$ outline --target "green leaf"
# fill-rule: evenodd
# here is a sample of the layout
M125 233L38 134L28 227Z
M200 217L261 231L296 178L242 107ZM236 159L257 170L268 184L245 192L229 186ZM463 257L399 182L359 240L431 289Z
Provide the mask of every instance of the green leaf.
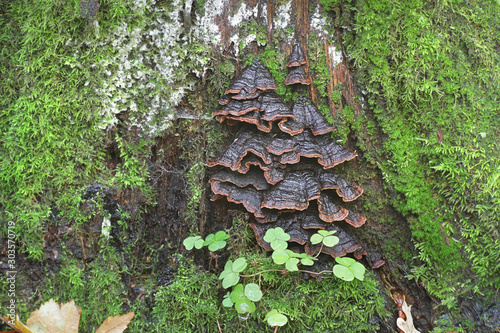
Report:
M328 236L323 239L323 244L328 247L332 247L336 245L339 241L339 238L335 236Z
M231 301L234 303L236 303L240 298L244 296L243 284L237 284L233 289L233 290L230 295Z
M330 231L324 230L318 230L318 233L323 236L326 237L332 235L338 231L334 230Z
M247 267L247 263L245 258L237 258L232 265L232 271L238 273L242 271Z
M212 243L215 238L215 235L213 234L209 234L205 239L205 240L203 244L205 246L206 246Z
M286 250L275 250L272 255L273 261L277 264L284 264L289 259L289 255L284 251Z
M364 275L366 270L364 266L360 263L358 262L356 262L350 266L350 269L354 276L355 277L359 280L363 281L364 279Z
M347 257L336 257L335 259L337 262L338 263L344 266L350 266L356 262L354 259Z
M283 326L287 324L288 320L286 316L280 313L275 309L269 311L265 318L268 324L273 327L278 326Z
M201 249L203 246L204 240L200 238L201 239L196 240L194 244L195 248L197 249Z
M312 235L310 240L312 244L318 244L322 242L324 237L322 235L315 233L317 234Z
M305 259L301 259L301 264L309 266L312 266L314 263L314 261L308 258L303 258Z
M223 248L226 246L226 242L224 241L215 241L209 245L208 248L209 250L213 252Z
M270 246L275 250L281 250L286 249L288 245L286 242L290 239L290 235L284 232L284 230L280 227L276 227L278 228L269 229L264 236L264 240L272 245Z
M238 300L235 304L235 308L239 314L248 313L252 313L254 312L256 308L254 303L251 301L245 296L244 296Z
M231 236L224 231L218 231L215 235L215 240L220 241L222 241L229 238Z
M203 241L200 236L194 236L186 238L183 242L184 247L185 246L187 250L191 250L196 245L197 241L199 241L204 242ZM198 247L197 247L198 249L200 248Z
M234 303L231 299L230 297L230 293L228 291L226 295L225 295L222 303L224 307L232 307Z
M333 271L334 275L343 280L347 281L351 281L354 279L354 275L348 267L341 265L336 265L333 267Z
M250 283L245 286L245 296L249 298L250 300L254 302L258 302L262 297L262 292L257 284L253 283Z
M238 283L240 278L238 273L234 272L229 272L223 279L222 284L223 288L227 289L228 288L237 284Z
M275 229L268 229L266 233L263 238L266 242L270 243L276 239L276 234Z
M290 258L285 264L286 269L292 272L294 271L298 271L298 267L299 259L295 258Z

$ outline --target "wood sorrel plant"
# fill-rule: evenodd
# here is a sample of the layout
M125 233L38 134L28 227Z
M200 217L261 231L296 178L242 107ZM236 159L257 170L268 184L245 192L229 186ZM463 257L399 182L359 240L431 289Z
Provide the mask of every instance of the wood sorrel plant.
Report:
M271 271L292 272L299 271L318 275L328 273L332 273L337 277L345 281L351 281L355 279L363 281L366 269L362 264L349 257L334 258L337 263L329 270L314 272L299 269L299 265L312 266L320 252L314 257L304 253L297 253L288 249L288 243L290 236L280 227L267 230L264 237L265 241L270 243L273 250L271 257L276 265L285 265L285 268L263 270L253 274L245 274L248 264L247 259L243 257L227 261L223 270L219 276L224 290L232 287L232 291L227 292L222 303L226 308L234 307L238 314L244 316L256 311L255 303L261 301L263 294L260 284L260 278L263 273ZM204 240L199 236L192 236L185 239L183 243L187 250L200 249L205 245L212 252L226 247L226 241L230 236L224 231L219 231L214 234L209 234ZM339 238L334 235L335 231L320 230L311 237L311 243L329 246L334 246L339 242ZM265 320L271 327L285 326L289 319L275 309L268 311ZM259 284L253 283L239 283L241 277L247 278L259 276Z

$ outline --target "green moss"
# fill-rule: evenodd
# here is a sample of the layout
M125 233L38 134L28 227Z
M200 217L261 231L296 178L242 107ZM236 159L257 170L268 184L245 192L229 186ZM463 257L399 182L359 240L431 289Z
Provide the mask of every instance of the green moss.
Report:
M275 272L270 272L263 275L261 282L264 290L270 287L264 296L263 301L267 309L275 308L290 317L289 324L279 329L284 332L321 332L339 329L348 332L375 332L378 325L371 324L369 319L376 315L383 317L389 314L384 308L385 301L377 289L378 283L371 274L367 274L365 281L345 282L331 276L327 277L321 282L315 279L303 280L293 273L285 276ZM238 319L235 311L223 308L217 293L218 283L217 276L197 269L191 262L181 258L179 268L171 285L159 288L153 310L152 331L183 332L197 331L218 332L218 326L232 332L261 332L268 329L263 321L265 314L262 304L247 320ZM273 266L272 261L256 253L248 260L260 270ZM287 302L291 298L294 302Z
M376 123L359 136L380 167L388 185L399 193L392 201L393 205L407 217L416 244L426 268L415 267L414 276L422 279L430 292L446 301L474 287L477 292L491 285L498 289L500 267L496 264L500 247L499 238L491 237L491 230L498 228L499 212L495 208L499 162L498 143L499 108L496 102L500 93L498 82L500 71L498 15L500 8L492 2L473 1L468 3L448 2L429 8L419 1L361 1L356 4L356 32L345 34L349 52L356 65L358 83L367 91L369 108ZM369 145L369 132L379 127L383 134L382 140L376 149ZM472 285L467 283L470 266L475 274ZM443 276L436 280L431 276Z
M276 92L283 97L285 101L289 102L295 100L299 94L293 90L291 86L284 85L285 78L288 73L288 70L286 66L287 61L285 53L280 51L277 46L273 46L267 45L264 52L258 55L260 59L269 70L276 81L278 88Z
M124 304L123 297L124 291L121 279L121 273L123 273L123 262L114 248L108 245L103 245L99 254L92 262L83 268L75 259L69 259L68 254L63 253L61 257L65 259L60 271L56 273L47 273L46 279L46 283L41 290L40 305L52 299L61 304L74 300L76 305L82 308L79 329L80 332L92 332L96 330L108 316L122 315L121 309ZM23 315L28 316L28 311Z

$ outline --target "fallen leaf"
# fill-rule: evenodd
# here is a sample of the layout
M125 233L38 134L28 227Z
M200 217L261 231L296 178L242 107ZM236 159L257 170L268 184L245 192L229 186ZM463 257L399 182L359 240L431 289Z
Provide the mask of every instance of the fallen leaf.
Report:
M98 329L95 333L120 333L125 330L135 314L134 312L130 312L126 314L121 316L108 317Z
M37 310L31 313L27 321L27 326L35 333L78 333L78 327L79 325L81 308L75 305L74 300L61 306L52 299L50 301L45 303Z
M29 333L33 333L28 327L21 322L18 315L17 314L12 324L10 321L10 319L8 316L2 317L0 317L1 320L7 325L15 330L16 331L6 331L8 332L12 332ZM0 332L0 333L4 333L5 332Z
M420 331L419 331L414 327L413 320L411 313L411 306L406 305L408 304L404 300L402 307L402 309L406 316L406 322L403 318L398 318L396 323L397 323L398 328L402 330L405 333L420 333Z

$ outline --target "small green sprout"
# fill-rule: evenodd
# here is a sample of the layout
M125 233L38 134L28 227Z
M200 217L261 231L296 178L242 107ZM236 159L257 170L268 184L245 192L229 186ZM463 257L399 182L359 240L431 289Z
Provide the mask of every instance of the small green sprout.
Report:
M225 295L225 299L223 301L223 305L226 307L231 307L234 305L236 310L240 314L246 313L250 313L254 312L256 308L254 302L258 302L262 297L262 293L258 285L254 283L249 283L244 288L242 284L238 284L234 287L232 292Z
M338 264L333 267L333 273L339 278L346 281L351 281L355 278L362 281L364 280L365 268L362 264L351 258L345 257L336 257L335 259Z
M337 232L335 230L331 231L323 230L319 230L318 232L311 236L311 244L316 244L323 243L324 246L331 247L335 246L339 241L339 239L337 236L333 236L333 234Z
M185 246L187 250L191 250L194 246L196 249L200 249L203 247L204 241L200 236L194 236L186 238L183 242L184 247Z
M276 227L278 228L268 229L263 239L270 244L274 251L275 250L282 250L286 249L288 245L287 243L290 239L291 238L289 234L285 233L283 229L280 227Z
M230 237L225 231L218 231L215 235L213 234L209 234L206 238L203 244L203 246L208 246L208 249L213 252L223 248L227 245L226 241L224 241Z
M266 316L265 319L266 319L268 324L273 327L279 326L283 326L287 324L288 320L286 316L280 313L275 309L269 311Z
M240 278L239 273L243 271L247 267L247 263L245 258L239 258L234 261L234 263L230 260L228 260L224 268L224 271L220 274L219 279L222 280L222 286L226 289L237 284Z

